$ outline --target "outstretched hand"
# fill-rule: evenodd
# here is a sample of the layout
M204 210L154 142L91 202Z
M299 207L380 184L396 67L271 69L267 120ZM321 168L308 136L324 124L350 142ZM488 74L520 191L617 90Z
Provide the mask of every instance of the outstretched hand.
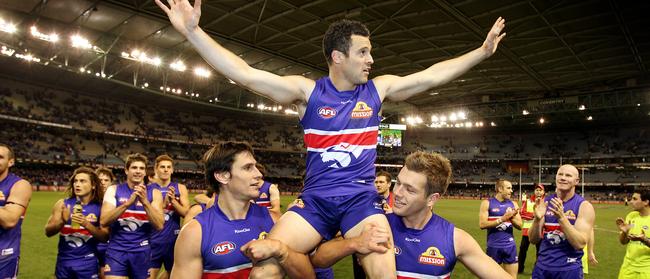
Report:
M484 43L483 42L483 46L489 57L496 52L499 42L505 37L506 33L501 33L505 27L505 19L499 17L494 24L488 34Z
M201 14L201 0L195 0L193 7L188 0L167 0L167 2L170 6L169 8L159 0L155 0L156 4L166 13L175 29L186 37L197 28Z

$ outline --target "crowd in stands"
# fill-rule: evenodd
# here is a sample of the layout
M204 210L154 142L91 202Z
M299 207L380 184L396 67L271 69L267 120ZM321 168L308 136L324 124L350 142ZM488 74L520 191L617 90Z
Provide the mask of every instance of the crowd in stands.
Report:
M189 188L202 189L203 178L200 174L202 155L213 142L226 140L247 141L254 147L258 160L267 166L269 178L285 185L284 191L299 192L305 162L301 128L295 119L277 123L266 119L251 120L181 111L174 108L151 105L138 105L103 97L94 97L2 80L0 87L0 141L9 143L15 148L17 157L30 162L44 160L56 165L77 163L91 165L107 165L115 168L123 165L123 158L134 152L144 153L151 159L160 154L170 154L176 161L176 167L183 175L178 176ZM454 180L459 186L471 183L489 184L499 178L519 181L519 172L508 172L505 163L510 160L522 160L530 163L530 168L522 173L522 182L533 183L539 180L548 183L554 180L553 170L544 168L540 177L534 166L541 157L543 166L558 165L562 157L566 163L593 165L584 173L589 186L611 183L627 184L634 183L650 183L650 171L628 167L635 164L645 164L650 158L650 142L647 128L629 128L533 134L474 134L466 130L451 130L440 134L439 130L411 129L405 131L404 146L400 148L378 147L378 163L400 165L406 154L416 150L439 152L451 159L454 167ZM21 169L24 176L32 178L36 185L61 185L67 181L67 172L50 172L47 167ZM480 188L467 190L451 188L449 194L479 197L486 194ZM605 193L594 198L611 199L612 195ZM391 172L396 172L397 168L386 168Z

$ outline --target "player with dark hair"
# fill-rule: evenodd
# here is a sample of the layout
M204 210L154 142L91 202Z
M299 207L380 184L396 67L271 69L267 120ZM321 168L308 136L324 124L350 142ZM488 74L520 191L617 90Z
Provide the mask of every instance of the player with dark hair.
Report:
M70 179L66 190L67 198L58 200L53 207L45 228L45 233L48 238L60 233L55 274L55 278L97 278L99 274L99 267L96 255L96 247L98 243L108 240L108 229L100 227L99 220L104 191L94 170L86 167L76 168Z
M381 208L374 207L378 197L373 185L375 170L376 149L380 118L378 114L385 97L395 101L403 100L455 79L494 53L505 34L500 34L506 23L502 18L497 19L481 47L459 57L437 63L422 71L406 76L383 75L370 80L369 75L374 61L371 54L370 31L358 21L342 20L331 24L323 37L323 49L329 70L329 75L316 81L299 75L281 76L253 68L241 58L223 47L205 33L198 25L201 13L201 0L196 0L193 7L187 0L166 1L170 7L157 0L155 1L167 15L173 25L217 72L244 87L282 104L297 104L300 122L304 130L304 141L307 148L307 169L305 182L301 198L304 202L304 207L294 207L283 216L274 227L269 237L283 242L302 253L308 253L324 239L330 239L340 230L345 238L359 235L366 224L374 223L388 230L388 222ZM395 278L394 256L390 253L371 253L359 259L371 278ZM263 278L283 276L277 261L271 260L258 263L252 276Z
M630 201L633 211L628 214L625 219L617 218L616 223L619 229L619 241L622 245L626 245L626 253L618 277L620 279L646 279L650 278L650 238L648 238L650 231L650 190L646 189L636 188Z
M162 203L162 195L156 187L146 187L145 182L147 159L144 155L137 153L128 156L125 165L126 182L118 185L109 186L105 194L101 212L101 226L110 227L110 241L106 253L106 263L104 269L105 276L109 279L130 278L148 278L151 258L150 237L152 229L159 230L163 228L164 221Z

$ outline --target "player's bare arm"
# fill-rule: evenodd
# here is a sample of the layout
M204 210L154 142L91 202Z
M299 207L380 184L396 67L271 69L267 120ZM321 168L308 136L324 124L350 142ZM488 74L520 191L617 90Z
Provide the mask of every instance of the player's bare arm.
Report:
M119 206L116 206L115 194L117 186L113 185L108 187L105 193L103 202L101 210L100 223L102 227L108 227L114 222L126 211L128 207L132 205L137 200L136 192L133 192L128 200L124 203Z
M454 247L457 259L464 264L467 269L479 278L490 279L496 279L511 278L509 274L504 270L491 258L484 253L476 241L466 232L458 228L454 228Z
M309 260L304 260L304 255L297 252L291 249L281 242L273 239L262 239L260 240L253 240L242 246L240 250L255 264L256 263L271 258L275 258L290 278L315 278L315 274L312 266Z
M155 3L166 13L175 29L188 39L202 57L218 72L239 85L282 104L290 104L296 102L306 102L311 92L315 86L315 82L302 76L281 76L268 72L256 69L247 64L243 59L226 49L206 34L198 25L201 14L201 0L196 0L193 6L186 0L167 1L170 6L168 7L159 0Z
M481 203L480 207L479 218L479 225L480 229L488 229L497 227L501 222L505 220L503 217L493 221L489 221L489 211L488 213L489 207L489 201L484 199Z
M499 17L494 24L488 34L482 46L470 52L458 57L437 63L422 71L418 72L402 77L390 75L378 76L374 81L381 99L387 98L393 101L398 101L405 100L417 94L449 82L457 78L469 70L480 62L486 59L495 53L499 43L507 33L501 33L505 26L505 19Z
M6 230L13 228L17 225L21 217L25 212L31 198L32 192L31 184L25 180L19 180L12 188L9 197L4 207L0 208L0 227Z
M557 218L561 228L572 247L576 249L583 249L588 243L595 217L593 206L587 201L581 203L578 216L577 215L575 225L571 225L564 213L564 208L561 198L556 197L549 201L549 209Z
M269 211L275 223L281 217L282 213L280 207L280 193L277 185L276 184L272 184L269 189L271 208L269 208Z
M158 230L162 230L164 223L163 205L162 196L161 192L157 189L152 189L152 194L153 198L151 202L148 201L146 193L146 188L141 185L136 186L136 191L138 198L142 204L151 224L154 229Z
M179 278L198 279L202 277L203 269L203 265L201 252L202 230L200 224L195 220L193 220L182 228L179 234L174 250L174 267L172 270L170 278L174 279Z
M513 227L520 230L522 229L523 221L521 216L519 213L520 211L518 203L515 201L513 201L513 203L515 207L513 211L513 215L511 216L510 221L512 223Z
M314 266L322 268L330 267L344 257L357 253L364 255L374 252L379 253L384 253L389 249L388 244L390 239L390 235L387 230L374 224L366 224L363 231L359 236L350 238L338 238L325 242L318 247L313 255L311 255L311 261Z
M186 186L182 184L178 184L179 194L179 198L178 200L174 198L170 198L170 202L178 214L183 217L186 216L186 215L190 208L188 193ZM173 187L169 187L172 191ZM168 194L169 196L169 191Z
M544 226L545 220L544 216L546 212L547 204L542 198L538 197L535 202L534 215L533 222L529 231L529 239L530 243L535 244L541 243L542 235L542 227Z
M63 212L65 207L63 199L59 199L54 205L50 216L46 224L45 229L45 234L48 238L55 235L58 234L65 224L63 217Z

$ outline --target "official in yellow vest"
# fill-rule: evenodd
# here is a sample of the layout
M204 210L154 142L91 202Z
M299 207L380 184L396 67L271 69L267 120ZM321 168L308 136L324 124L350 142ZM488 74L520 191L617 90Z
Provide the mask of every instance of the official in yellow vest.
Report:
M650 190L644 190L636 189L630 201L630 203L634 211L630 212L625 219L617 218L616 223L620 231L619 238L620 243L627 246L625 256L618 277L620 279L650 279L650 240L647 235L650 231Z

